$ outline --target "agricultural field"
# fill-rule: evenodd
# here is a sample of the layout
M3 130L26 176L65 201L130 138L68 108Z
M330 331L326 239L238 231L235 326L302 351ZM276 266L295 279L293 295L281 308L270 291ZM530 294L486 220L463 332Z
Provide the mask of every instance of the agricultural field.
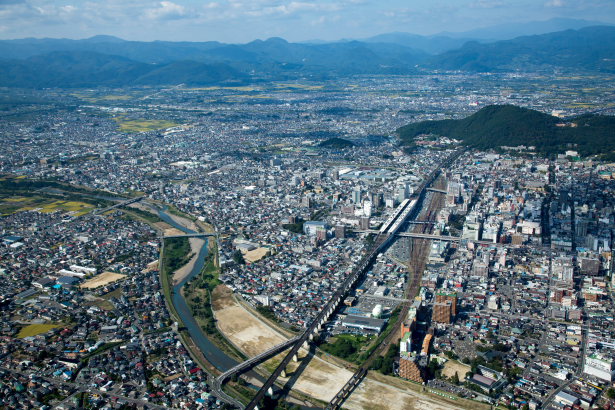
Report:
M22 338L34 336L45 333L55 328L61 327L61 324L30 324L20 330L19 335L18 333L17 338Z
M279 83L277 84L276 84L275 88L282 89L289 89L304 90L309 91L322 90L324 87L324 85L309 85L305 84L285 83Z
M86 289L94 289L117 281L122 279L127 276L122 274L111 272L104 272L92 278L83 283L79 288Z
M6 216L18 212L24 211L37 210L43 213L51 213L57 211L69 212L76 216L85 215L94 209L93 205L78 201L65 201L37 196L14 196L0 197L0 214Z
M86 91L77 92L71 93L72 96L84 101L92 103L112 102L127 101L132 100L135 96L124 94L114 94L102 95L95 91L90 92Z
M163 120L154 120L138 119L132 120L122 117L113 118L119 126L121 132L134 133L153 131L156 130L165 129L173 127L180 125L171 121Z
M84 303L84 306L95 306L104 311L112 311L115 307L112 302L102 298L97 298L90 301Z
M238 94L236 95L231 95L227 97L227 101L235 102L239 102L243 99L271 99L274 97L267 95L254 95Z
M257 87L247 86L223 87L219 86L210 86L208 87L196 87L188 88L185 90L192 91L209 91L228 90L235 91L248 92L260 90L261 89Z
M119 299L122 295L122 289L120 288L118 288L101 296L101 298L107 301L108 301L113 298L117 298Z

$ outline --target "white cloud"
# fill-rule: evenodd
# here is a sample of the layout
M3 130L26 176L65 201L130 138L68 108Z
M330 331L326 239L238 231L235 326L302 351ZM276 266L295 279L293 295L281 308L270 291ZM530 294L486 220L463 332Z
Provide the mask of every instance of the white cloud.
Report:
M506 5L501 1L493 0L478 0L476 1L475 1L469 5L470 8L483 9L488 9L502 7Z
M182 18L188 15L184 6L168 1L161 1L158 7L147 9L144 14L146 18L153 20L174 19Z
M77 9L75 6L69 5L65 5L67 6L61 6L60 8L63 12L68 13L72 13L78 10Z
M562 7L566 6L566 4L564 0L549 0L546 4L545 2L545 6L550 7Z
M287 4L280 4L261 7L254 7L251 9L245 11L245 14L252 17L273 16L287 16L299 14L306 12L330 12L339 10L344 6L341 4L326 3L322 4L310 2L298 2L294 1Z

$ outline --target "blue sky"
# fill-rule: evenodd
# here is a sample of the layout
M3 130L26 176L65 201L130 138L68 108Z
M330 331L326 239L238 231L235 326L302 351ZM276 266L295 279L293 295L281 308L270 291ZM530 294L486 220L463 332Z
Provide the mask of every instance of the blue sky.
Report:
M397 31L421 34L433 34L445 31L459 32L503 23L536 21L559 17L615 22L615 0L335 0L302 0L290 1L268 0L167 0L161 1L139 0L0 0L0 38L47 37L84 38L99 34L113 35L130 40L169 40L243 42L277 36L292 41L317 39L330 40L345 38L362 38L377 34Z

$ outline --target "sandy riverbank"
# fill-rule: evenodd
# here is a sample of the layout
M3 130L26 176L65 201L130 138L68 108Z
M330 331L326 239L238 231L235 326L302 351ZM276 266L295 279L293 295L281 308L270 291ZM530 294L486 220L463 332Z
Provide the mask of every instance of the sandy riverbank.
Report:
M173 286L175 286L188 276L193 269L198 257L199 252L202 247L205 243L205 240L201 238L189 238L189 241L191 249L192 258L188 262L173 273Z
M194 231L197 232L199 231L197 224L191 220L187 218L172 214L172 213L167 212L167 214L173 221L182 226L189 229Z

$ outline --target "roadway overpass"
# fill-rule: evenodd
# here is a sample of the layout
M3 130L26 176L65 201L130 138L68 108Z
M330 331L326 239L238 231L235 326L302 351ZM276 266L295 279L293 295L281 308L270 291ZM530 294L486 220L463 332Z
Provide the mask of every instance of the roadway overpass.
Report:
M394 236L401 237L406 237L419 239L436 240L451 242L458 242L465 240L461 237L444 235L430 234L417 233L409 232L396 232ZM466 241L475 243L480 245L491 246L504 246L508 247L515 246L520 246L522 245L517 245L496 243L492 241L482 240L465 239ZM354 230L354 232L361 233L371 233L376 234L380 231L372 230Z
M241 363L223 373L214 379L212 387L213 391L221 392L223 391L222 386L228 379L249 369L285 350L295 343L301 336L297 336L271 348L264 352ZM239 407L243 409L243 406Z
M119 203L99 210L95 210L93 214L101 214L114 209L132 204L140 201L147 197L143 196L142 196L140 197L134 198L123 201Z

